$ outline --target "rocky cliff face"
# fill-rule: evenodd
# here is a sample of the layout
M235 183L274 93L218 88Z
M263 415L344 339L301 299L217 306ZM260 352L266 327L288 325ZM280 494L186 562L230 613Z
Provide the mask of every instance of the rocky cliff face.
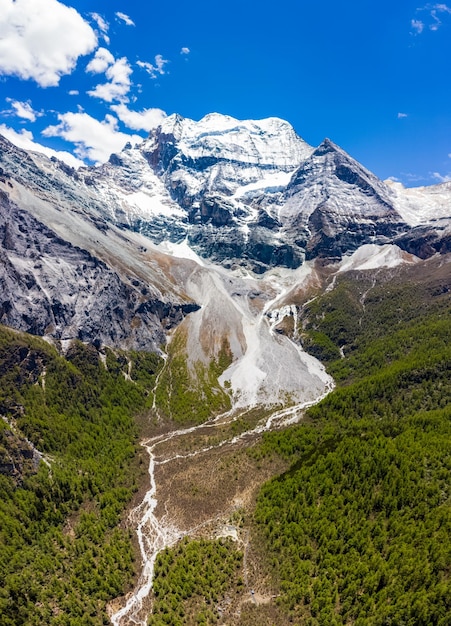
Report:
M395 184L386 185L327 138L316 150L299 137L288 123L275 118L258 121L241 121L214 113L197 122L175 115L167 118L140 146L127 146L101 167L75 170L44 156L20 150L0 136L0 322L22 330L59 339L77 338L98 343L155 350L165 338L165 331L198 306L184 283L185 266L195 255L228 269L243 268L258 275L277 267L296 269L306 261L319 257L331 264L366 244L396 244L402 249L422 258L450 251L449 219L451 191L446 184L414 191ZM164 252L175 244L182 259L176 261Z
M182 320L184 315L198 307L189 303L163 301L146 282L136 277L127 283L107 264L87 251L72 245L26 211L21 209L13 202L5 191L0 191L0 323L37 335L53 337L58 340L78 339L91 343L157 351L165 341L165 331Z
M322 143L298 169L290 180L278 209L279 217L285 224L285 228L290 231L294 228L301 227L303 233L308 233L305 249L307 258L323 257L340 259L344 253L355 251L359 246L369 242L383 244L389 242L398 234L407 230L407 225L394 206L393 196L385 184L348 155L329 139L325 139Z
M166 239L175 242L185 239L199 255L229 268L240 265L259 273L278 265L296 269L304 260L318 257L337 259L366 243L387 243L410 230L412 214L428 215L424 195L407 198L401 189L385 184L327 138L316 150L302 140L286 122L273 118L266 120L241 122L230 117L213 114L196 123L176 115L168 117L140 146L127 148L94 174L95 185L107 192L111 206L119 194L125 223L159 242ZM117 182L121 181L122 190L118 193Z

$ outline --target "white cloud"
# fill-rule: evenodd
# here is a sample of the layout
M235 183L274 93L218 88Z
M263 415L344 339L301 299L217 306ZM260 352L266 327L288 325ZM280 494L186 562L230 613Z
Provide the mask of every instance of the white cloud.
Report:
M23 119L28 120L32 122L36 121L37 117L43 116L43 113L34 110L32 106L30 101L22 102L13 100L12 98L6 98L7 102L11 103L12 110L12 114Z
M105 48L99 47L96 52L94 57L89 63L86 68L86 71L94 74L103 73L107 70L109 66L115 62L114 56Z
M92 28L77 11L55 0L0 0L0 74L35 80L42 87L57 86L62 75L70 74L75 68L78 58L91 52L97 46L97 38Z
M450 182L451 180L451 176L450 174L446 175L443 175L437 172L431 172L431 177L437 180L442 183L445 182Z
M415 19L411 19L411 25L416 34L421 34L427 26L432 31L437 31L442 24L442 22L438 15L439 13L451 14L451 7L450 7L443 3L433 4L429 3L424 6L416 9L417 13L427 13L428 17L421 20Z
M439 28L442 24L441 20L437 17L437 10L436 12L435 10L431 12L431 17L433 18L434 22L429 26L430 30L435 31L439 29Z
M70 153L65 151L57 151L35 142L33 135L30 131L23 129L19 132L2 124L0 127L0 133L10 141L20 148L41 153L50 158L54 157L66 163L72 167L77 168L85 164L83 162Z
M427 178L423 175L416 174L408 172L402 172L401 175L403 179L408 181L411 183L416 183L427 180Z
M122 20L126 25L131 26L135 26L135 24L131 18L127 15L124 13L120 12L116 12L115 15L116 15L118 19Z
M182 47L180 53L180 54L184 55L188 55L190 53L190 49L187 47Z
M90 13L90 15L96 23L99 29L101 35L107 44L109 44L110 40L107 34L109 29L109 25L101 15L95 12Z
M75 90L70 90L68 93L68 95L74 96L78 96L80 92L79 91L74 89Z
M129 128L135 130L143 130L148 132L159 125L165 118L167 116L165 112L157 108L151 108L138 112L129 110L125 104L121 104L117 105L113 105L111 108L117 115L120 120Z
M127 142L138 143L142 141L142 137L135 135L128 135L117 130L118 121L113 115L107 115L102 122L84 112L58 114L59 125L47 127L42 134L49 137L58 136L76 145L75 154L83 159L87 159L97 164L106 162L112 153L120 151Z
M407 118L408 116L408 114L402 112L398 112L397 117L399 119Z
M157 54L155 57L155 64L147 63L149 62L138 61L137 64L140 67L146 70L152 79L156 79L158 75L163 75L166 73L164 67L169 61L163 58L162 54Z
M422 21L414 19L411 20L411 25L416 34L420 34L423 32L424 28L424 24Z
M107 68L105 73L110 82L97 85L94 89L87 92L90 96L98 98L107 102L119 101L123 102L128 100L127 95L130 90L131 85L130 76L133 71L126 57L122 57Z

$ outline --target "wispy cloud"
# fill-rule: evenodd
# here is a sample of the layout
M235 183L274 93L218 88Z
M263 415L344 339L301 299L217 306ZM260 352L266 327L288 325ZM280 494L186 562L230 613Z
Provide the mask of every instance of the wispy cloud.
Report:
M54 0L2 0L1 5L0 75L15 76L24 79L32 79L42 87L58 86L61 76L72 73L75 68L78 58L93 51L97 45L97 38L95 32L76 10Z
M131 26L135 26L135 24L134 22L129 16L122 12L116 12L115 14L117 18L125 23L126 25Z
M58 115L59 124L47 127L42 134L47 137L60 137L76 145L75 154L82 159L87 159L95 163L101 163L106 162L112 153L120 151L128 142L137 143L142 142L142 137L135 135L129 135L118 130L118 120L112 115L108 114L102 122L82 111L76 113L70 112Z
M421 34L423 31L425 26L423 22L419 20L413 19L411 20L411 24L413 31L417 34Z
M418 35L424 32L425 28L427 28L432 31L437 31L442 25L442 21L439 16L441 14L451 14L451 7L443 3L434 4L430 3L416 9L417 14L421 14L421 19L411 19L412 34Z
M108 35L109 25L107 21L99 14L95 12L89 14L96 23L100 32L99 33L104 40L109 46L110 40Z
M142 68L145 69L152 79L156 79L160 75L164 75L166 72L164 68L169 61L163 58L162 54L157 54L155 57L155 65L148 62L138 61L137 65Z
M451 180L451 174L443 175L437 172L431 172L431 177L441 183L446 182L450 182Z
M408 117L408 113L398 112L397 117L399 119L403 119Z
M187 47L182 47L180 53L180 54L185 55L191 54L190 53L190 49Z
M415 174L416 173L405 172L401 172L400 175L404 180L409 182L410 183L417 183L426 181L427 179L428 178L423 175Z

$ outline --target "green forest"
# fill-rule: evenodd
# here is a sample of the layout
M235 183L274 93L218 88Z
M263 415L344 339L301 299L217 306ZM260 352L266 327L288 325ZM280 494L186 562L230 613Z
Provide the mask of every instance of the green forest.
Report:
M106 603L126 590L136 572L130 533L118 526L123 510L129 503L146 466L140 457L139 434L135 417L138 411L145 409L160 359L152 354L125 354L107 350L104 366L95 348L74 341L64 358L43 340L0 328L0 455L0 462L16 466L16 471L0 477L0 613L2 626L38 625L79 626L107 624ZM29 440L43 455L44 462L22 462L23 454L30 450ZM128 359L132 359L131 375L137 382L128 381L122 372L128 371Z
M290 470L262 487L255 514L257 530L264 538L269 564L280 593L278 601L292 624L329 625L337 624L429 626L450 624L451 606L451 403L451 314L448 290L434 284L375 284L362 306L361 298L372 282L342 277L334 290L312 302L303 312L302 329L308 350L328 361L328 369L339 383L337 389L309 412L305 424L283 432L267 434L260 453L282 455L291 462Z
M248 453L259 460L276 455L286 460L289 470L262 486L250 526L254 542L270 574L277 607L271 618L264 608L252 605L229 623L250 626L261 624L311 626L355 625L443 626L451 623L451 492L451 319L449 287L438 275L417 282L382 274L377 282L371 273L340 276L334 289L312 300L302 311L298 331L307 350L324 361L337 382L336 389L318 405L308 410L300 426L265 434L261 443L251 448ZM198 602L203 593L190 575L191 584L186 585L186 548L175 547L160 554L155 573L155 611L148 624L215 624L221 615L209 609L196 621ZM225 593L229 598L243 590L242 581L231 576ZM193 543L190 550L203 555L204 568L215 568L215 559Z
M246 453L256 460L277 459L288 469L261 487L254 510L246 511L246 533L271 582L273 614L251 602L244 575L242 546L229 540L183 539L157 556L149 626L203 624L329 626L351 624L358 626L444 626L451 623L451 316L449 278L437 272L418 280L412 277L399 272L339 275L333 289L314 298L300 311L298 334L306 350L322 360L337 383L336 389L304 415L299 425L263 435ZM167 423L197 423L229 406L227 396L211 383L230 361L226 345L211 368L190 375L182 343L173 345L166 364L154 354L105 350L103 356L93 347L74 340L64 356L43 340L0 327L0 613L2 626L95 626L108 624L107 603L130 589L139 569L132 536L123 523L127 508L146 476L147 458L139 443L152 406L156 376L160 374L156 402ZM228 602L238 607L242 597L249 607L231 619L227 614Z
M220 618L220 607L225 601L225 596L231 586L236 586L238 593L242 590L243 582L241 576L242 554L235 546L233 541L229 539L214 541L205 540L191 541L185 538L174 549L167 548L158 555L155 568L155 580L153 588L153 610L148 622L149 626L183 626L183 624L192 623L204 626L217 623Z

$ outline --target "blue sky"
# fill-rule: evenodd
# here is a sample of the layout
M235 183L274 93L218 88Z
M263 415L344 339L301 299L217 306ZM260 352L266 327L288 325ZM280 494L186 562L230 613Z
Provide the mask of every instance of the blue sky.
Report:
M65 3L54 0L0 0L0 132L27 148L40 144L72 163L74 158L100 163L113 151L119 151L128 139L135 143L166 115L176 112L196 120L213 111L243 119L275 116L288 120L306 141L317 146L326 135L382 178L394 177L410 187L451 180L451 3L396 2L365 0L341 2L326 0L281 0L277 2L234 0L223 3L200 1L75 0Z

